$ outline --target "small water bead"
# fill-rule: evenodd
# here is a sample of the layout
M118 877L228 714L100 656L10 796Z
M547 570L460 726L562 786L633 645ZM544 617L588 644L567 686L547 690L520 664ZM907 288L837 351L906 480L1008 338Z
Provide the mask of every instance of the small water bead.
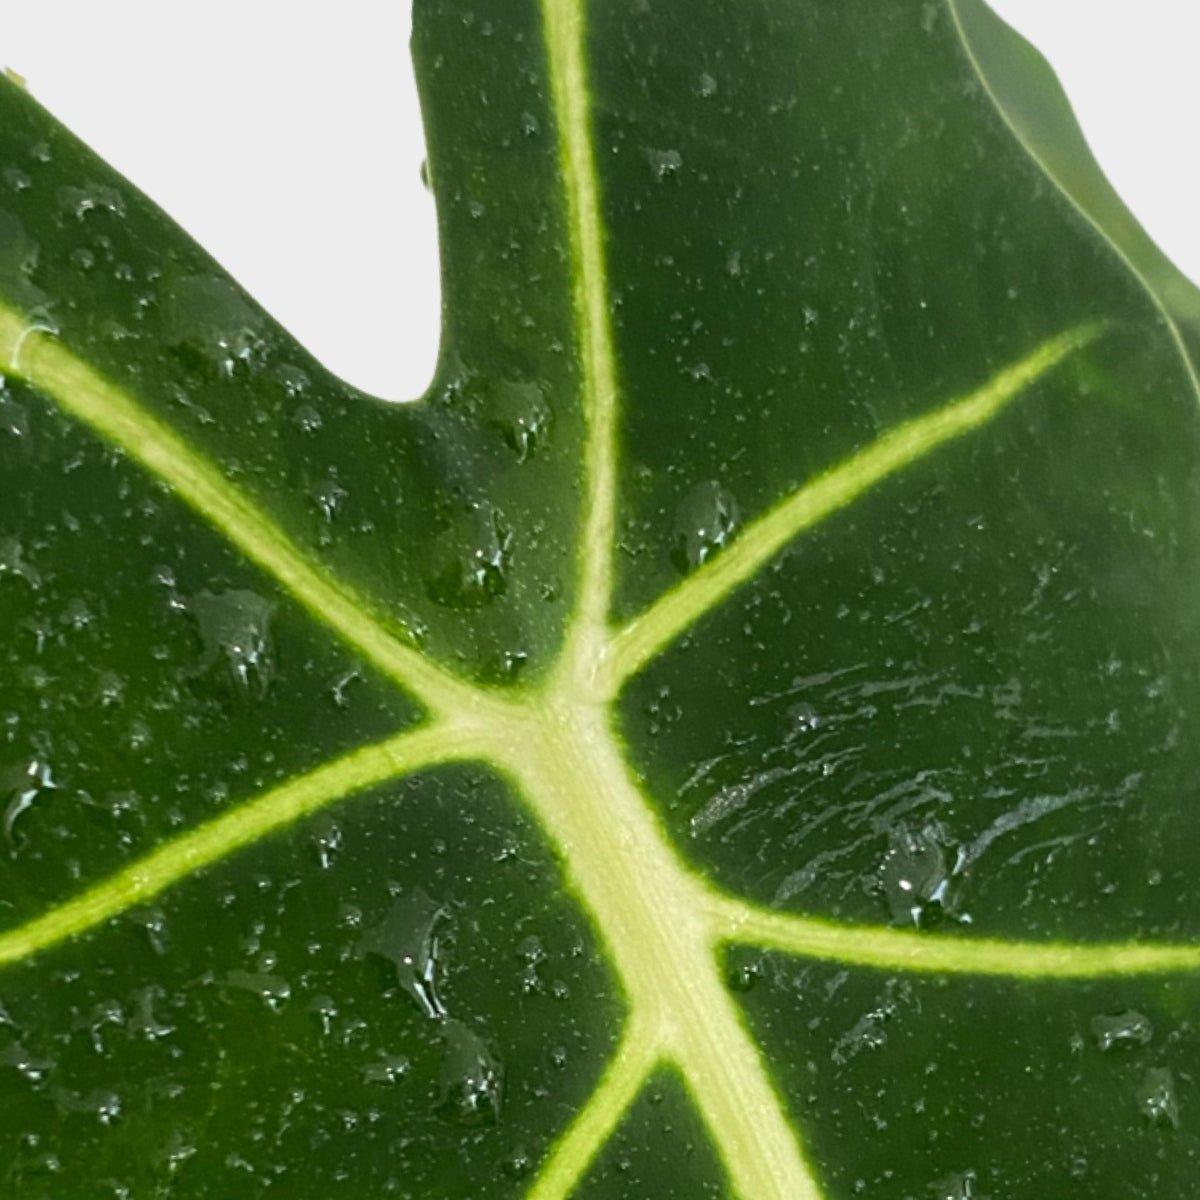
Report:
M310 497L326 523L331 525L343 502L349 494L346 488L342 486L334 473L314 485L310 491Z
M707 562L728 545L740 526L740 514L736 500L730 491L717 481L709 480L694 486L682 500L675 513L671 544L671 561L681 573L688 574Z
M374 954L393 963L400 987L415 1001L426 1016L435 1019L445 1018L448 1014L437 992L437 979L439 944L437 927L448 915L447 910L428 896L423 890L417 889L413 894L396 898L384 919L363 934L357 945L358 957Z
M56 1065L53 1060L31 1051L21 1041L14 1041L0 1049L0 1065L12 1068L32 1084L39 1084Z
M207 673L220 663L225 667L236 691L242 696L260 698L266 694L274 671L270 625L272 606L266 599L249 590L231 590L222 593L202 592L186 601L186 608L198 625L203 647L200 674Z
M326 816L318 819L312 834L312 841L318 863L325 871L331 867L342 850L343 844L343 837L341 829L332 819Z
M681 169L683 162L680 152L675 149L661 149L646 147L644 153L652 171L656 179L660 181L671 175L675 174Z
M20 579L34 590L40 588L42 581L40 574L32 565L25 560L23 547L17 539L12 537L0 537L0 581L9 578Z
M363 1068L363 1078L365 1082L391 1085L404 1078L409 1073L411 1066L409 1059L402 1055L383 1054L375 1061Z
M196 365L203 366L224 378L232 378L255 371L265 359L267 349L264 318L231 282L214 276L196 275L173 280L164 279L162 300L166 341Z
M6 435L20 439L28 439L30 432L29 418L24 407L10 397L4 394L4 386L3 377L0 377L0 435Z
M268 1007L274 1011L279 1011L291 995L291 988L287 980L269 971L249 971L236 969L226 972L225 981L229 986L251 992L260 997Z
M133 995L133 1010L130 1016L128 1026L131 1032L152 1041L160 1039L173 1033L175 1027L164 1022L155 1015L155 1007L160 1004L166 994L161 987L151 984L137 989Z
M314 433L322 428L323 420L318 410L310 405L303 405L293 412L293 419L298 427L305 433Z
M48 296L34 285L31 278L38 264L39 247L16 216L0 209L0 288L8 301L23 310L39 309L48 304Z
M57 192L57 200L60 211L82 221L89 214L94 212L109 213L121 218L125 217L125 206L123 197L115 188L105 185L90 183L82 187L70 186L60 187Z
M495 1124L499 1117L503 1090L503 1066L476 1032L458 1020L448 1020L444 1025L445 1056L438 1079L436 1109L442 1115L463 1126L474 1127Z
M942 832L935 824L914 831L902 822L889 829L889 845L878 873L878 880L889 908L893 924L925 928L935 924L945 915L954 915L954 904L951 891L952 873L947 865Z
M503 1169L505 1174L512 1179L519 1179L529 1174L534 1165L534 1160L526 1148L522 1146L517 1146L507 1155L503 1162Z
M431 599L447 608L466 610L481 609L506 591L512 536L495 508L483 501L460 516L443 536L434 552L434 569L428 580L427 589Z
M15 166L9 166L4 169L0 176L8 188L15 192L24 191L32 185L32 178L29 173Z
M935 1182L931 1189L931 1200L990 1200L977 1188L977 1177L974 1171L957 1172Z
M1173 1072L1168 1067L1151 1067L1145 1072L1136 1088L1136 1099L1140 1111L1154 1126L1177 1128L1181 1119Z
M41 798L47 793L57 789L49 764L42 758L36 757L21 764L16 764L0 770L0 801L6 801L0 824L10 844L15 844L14 825Z
M509 381L496 385L491 400L492 420L499 429L507 445L516 452L519 463L526 461L545 449L550 437L553 415L541 384L534 381Z
M1099 1049L1104 1052L1117 1048L1129 1049L1148 1045L1153 1037L1153 1025L1149 1018L1131 1009L1114 1015L1097 1015L1090 1020L1090 1031Z
M332 1029L332 1024L338 1013L337 1005L334 999L326 994L322 993L312 997L307 1007L307 1011L312 1013L320 1027L323 1035L328 1036Z

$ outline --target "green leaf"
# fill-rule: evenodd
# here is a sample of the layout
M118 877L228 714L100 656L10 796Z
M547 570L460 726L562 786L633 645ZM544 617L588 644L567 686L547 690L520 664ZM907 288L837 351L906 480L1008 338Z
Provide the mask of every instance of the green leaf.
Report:
M1200 1153L1200 897L1194 884L1200 468L1196 364L1200 298L1148 242L1100 177L1043 62L979 3L496 0L469 13L453 0L418 0L414 35L444 247L445 321L438 377L419 405L385 405L330 377L150 204L70 137L11 80L0 83L0 697L0 1181L11 1196L693 1197L1119 1197L1190 1194Z

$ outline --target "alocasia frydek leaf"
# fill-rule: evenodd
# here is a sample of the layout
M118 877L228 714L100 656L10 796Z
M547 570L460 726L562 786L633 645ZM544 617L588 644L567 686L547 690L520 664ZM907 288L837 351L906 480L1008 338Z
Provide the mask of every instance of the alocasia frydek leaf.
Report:
M486 0L418 0L414 29L444 253L445 325L437 380L418 405L384 405L332 379L152 206L72 139L11 81L0 92L0 711L0 1193L22 1200L47 1197L804 1198L1188 1197L1200 1179L1200 899L1195 781L1200 774L1200 436L1195 369L1200 305L1098 177L1047 68L976 0Z

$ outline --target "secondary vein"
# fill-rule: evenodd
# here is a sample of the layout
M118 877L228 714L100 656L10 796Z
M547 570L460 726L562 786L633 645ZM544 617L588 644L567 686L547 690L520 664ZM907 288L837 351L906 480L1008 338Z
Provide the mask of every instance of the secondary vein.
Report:
M577 1188L593 1160L626 1114L659 1058L660 1050L657 1040L635 1012L630 1028L610 1060L604 1075L586 1103L556 1143L525 1200L566 1200Z
M447 723L407 731L379 743L363 747L282 784L169 841L85 891L19 927L0 934L0 965L16 962L103 923L133 907L145 903L187 876L334 802L392 778L437 763L469 756L473 748L470 737Z
M1088 943L1044 942L936 934L883 927L846 925L767 909L726 897L715 897L710 908L714 931L725 941L838 963L889 970L961 975L986 975L1022 979L1078 979L1115 976L1200 972L1200 944L1136 942Z
M769 560L799 534L854 501L883 480L923 458L946 443L975 430L992 420L1013 400L1069 356L1098 337L1103 326L1088 324L1068 330L1042 343L1022 359L996 373L976 390L938 409L898 425L871 444L794 491L752 524L728 547L632 620L612 638L603 690L609 697L693 623L712 611L731 592L754 577Z
M387 630L369 611L364 601L333 581L288 538L284 531L210 461L132 397L50 334L31 326L19 312L0 304L0 373L21 379L120 448L162 482L302 604L319 621L330 628L384 674L438 713L460 710L470 704L471 690Z

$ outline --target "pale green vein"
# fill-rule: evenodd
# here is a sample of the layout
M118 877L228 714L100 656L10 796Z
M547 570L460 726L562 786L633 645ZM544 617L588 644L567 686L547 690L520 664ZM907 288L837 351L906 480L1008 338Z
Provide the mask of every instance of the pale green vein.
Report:
M615 695L621 685L692 624L714 609L729 593L756 575L766 562L799 534L846 506L887 477L910 466L944 444L984 426L1001 412L1005 406L1074 352L1095 339L1104 327L1091 323L1065 332L1042 343L1024 358L998 372L978 389L932 412L910 420L889 431L871 445L807 483L745 529L734 542L626 625L613 639L606 669L606 694Z
M383 628L368 612L364 604L330 579L298 549L281 529L210 462L129 395L45 331L31 325L17 312L0 304L0 372L24 381L117 446L160 480L299 601L313 615L391 679L439 713L462 707L469 693L462 684Z
M614 541L618 388L614 360L598 178L591 130L589 89L584 51L585 21L581 0L542 0L549 71L557 121L571 258L573 296L587 434L583 528L579 548L577 606L563 660L569 670L588 659L606 627L611 585L611 557Z
M748 945L847 965L866 966L885 970L962 975L988 975L1037 980L1185 973L1200 970L1200 945L1137 942L1097 943L1043 942L949 935L881 927L847 925L768 910L733 899L718 897L712 901L713 926L725 943Z
M0 934L0 965L16 962L107 921L133 907L145 903L185 877L334 802L369 787L432 764L468 756L474 745L461 729L441 724L420 728L355 751L270 790L177 837L71 899L23 925Z
M566 1200L578 1185L599 1151L612 1134L641 1089L658 1060L658 1048L647 1027L636 1019L614 1054L600 1083L551 1151L525 1200Z

